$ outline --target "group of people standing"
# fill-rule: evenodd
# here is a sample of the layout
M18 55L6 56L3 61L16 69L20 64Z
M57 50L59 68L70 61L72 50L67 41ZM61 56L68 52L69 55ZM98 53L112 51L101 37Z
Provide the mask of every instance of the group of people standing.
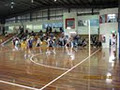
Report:
M21 41L18 37L14 37L13 40L13 45L15 48L15 50L26 49L32 49L34 47L41 47L41 44L43 47L43 42L45 42L44 46L47 47L47 51L51 51L52 50L55 55L55 47L63 47L68 48L68 47L72 49L74 48L76 43L78 42L76 41L75 41L73 37L63 36L63 35L59 37L57 37L54 35L49 35L49 36L44 34L41 36L36 36L38 35L34 36L28 36L27 38L23 38Z
M39 38L31 37L33 36L29 37L25 39L20 40L18 37L14 37L13 40L13 46L14 46L16 50L23 49L32 49L33 47L34 46L39 47L41 43L41 40ZM35 46L35 44L36 44L36 45Z
M46 33L47 34L43 33L42 35L33 34L29 34L25 35L26 36L21 38L15 37L13 39L13 45L16 51L17 50L30 50L36 47L37 49L37 46L40 50L41 53L42 49L40 48L45 47L46 49L46 54L48 54L52 53L56 54L56 51L55 50L57 47L66 48L67 51L71 51L73 50L77 51L77 48L80 46L84 47L87 46L87 42L86 39L83 39L81 40L79 35L72 36L64 35L62 32L60 35L56 35L53 33L48 33L50 34Z

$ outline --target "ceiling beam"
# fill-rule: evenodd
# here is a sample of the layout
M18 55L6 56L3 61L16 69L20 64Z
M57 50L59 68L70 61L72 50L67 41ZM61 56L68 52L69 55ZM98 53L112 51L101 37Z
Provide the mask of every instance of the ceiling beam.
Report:
M36 2L42 5L48 5L44 2L43 1L45 0L40 1L42 0L34 0L34 2Z
M69 3L63 0L58 0L64 3L63 5L69 5Z
M51 8L56 8L54 6L50 6L46 7L47 6L42 6L42 8L38 7L32 9L32 11L29 7L27 10L24 10L19 12L15 12L10 15L6 15L6 18L12 17L23 14L27 13L26 14L30 12L32 12L36 10L44 9ZM84 6L78 5L74 5L68 6L64 5L64 7L63 5L59 5L59 6L56 7L59 8L63 7L67 8L85 8ZM117 7L118 6L118 2L117 4L111 4L113 3L109 4L109 6L103 5L102 4L102 8L108 8ZM101 10L101 5L98 6L97 4L96 6L93 7L96 8L100 8ZM90 6L85 7L87 8L92 8ZM9 16L10 17L8 17L8 16Z
M7 16L11 17L21 14L32 12L36 10L51 8L62 8L64 7L68 9L69 8L101 8L99 9L105 8L118 7L118 2L116 1L109 1L104 3L101 3L96 0L93 0L93 1L90 6L88 3L87 5L88 1L82 0L75 0L71 1L65 0L58 0L55 2L51 0L49 1L52 3L48 3L48 0L34 0L34 3L32 3L28 2L28 4L25 0L25 4L23 0L22 1L18 6L17 2L15 8L12 9L7 7L7 8L4 9L5 12L1 13L2 16L1 17L3 16L7 18L9 17ZM8 3L10 2L6 2L4 3ZM109 4L107 3L109 2ZM74 2L76 3L73 3Z
M26 3L28 2L19 2L23 4L23 5L30 6L32 5L32 7L36 7L36 4L33 2L34 3L30 2Z
M85 0L79 0L80 4L84 6L85 8L86 6L86 5L84 1Z
M52 1L46 0L38 0L48 5L53 4Z
M70 4L74 4L71 0L67 0L68 3Z
M80 4L81 3L77 0L73 0L76 4Z

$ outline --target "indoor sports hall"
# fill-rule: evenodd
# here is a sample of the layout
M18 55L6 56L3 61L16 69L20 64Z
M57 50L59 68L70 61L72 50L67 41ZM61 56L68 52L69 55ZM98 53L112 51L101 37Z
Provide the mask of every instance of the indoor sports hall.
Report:
M120 0L0 0L0 90L120 90Z

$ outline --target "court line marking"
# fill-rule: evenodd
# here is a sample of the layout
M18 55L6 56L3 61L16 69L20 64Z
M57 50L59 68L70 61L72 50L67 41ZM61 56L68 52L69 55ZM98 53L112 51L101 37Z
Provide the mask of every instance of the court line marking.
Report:
M78 66L87 60L89 57L88 57L82 61L76 65L75 64L74 68L73 67L58 77L50 82L51 83L46 84L45 86L40 89L36 88L23 85L22 85L15 83L5 81L1 80L0 79L0 83L2 83L15 86L28 89L35 90L41 90L45 89L45 88L59 79L69 72L73 69L77 67ZM98 50L91 55L90 58L92 56L100 50L101 49Z
M19 35L20 34L17 34L11 37L5 41L0 44L4 46L7 42L8 42L12 40L14 36L15 37Z
M51 66L38 63L33 60L33 57L40 55L41 54L35 54L37 55L32 55L30 59L30 61L37 65L38 65L49 68L62 70L66 71L70 69L64 68L62 68Z
M31 87L18 84L14 83L1 80L0 79L0 83L2 83L10 85L19 87L28 89L33 90L40 90L37 88Z
M74 66L70 69L59 76L47 84L38 90L43 90L44 89L59 79L74 69L87 60L99 51L101 49L99 49L92 54L86 58L84 59L79 63Z

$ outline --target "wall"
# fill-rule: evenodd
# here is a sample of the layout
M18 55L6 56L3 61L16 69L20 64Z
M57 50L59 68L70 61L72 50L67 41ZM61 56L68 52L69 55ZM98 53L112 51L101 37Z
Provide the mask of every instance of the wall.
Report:
M106 39L106 43L102 43L103 48L109 48L109 41L111 37L110 38L111 34L111 33L114 29L114 31L118 32L118 23L117 22L115 23L109 23L101 24L100 27L100 33L101 35L105 35Z
M65 34L69 35L71 32L76 32L77 28L78 30L78 26L77 13L76 12L72 12L70 13L64 13L63 18L63 23L64 21L63 25L64 23L64 28ZM66 25L66 19L70 19L68 18L74 18L75 20L75 28L73 29L66 29L65 23Z
M78 16L78 20L86 20L95 19L99 19L99 15L87 15L85 16ZM88 34L88 26L78 26L78 33L82 35L84 35ZM91 26L91 34L98 34L98 30L99 26Z
M67 8L50 8L49 12L50 14L48 15L48 9L44 9L35 11L27 14L25 14L18 16L6 19L6 25L9 26L9 25L12 26L17 25L15 26L20 25L22 24L20 23L21 21L25 24L27 25L28 24L39 24L39 25L43 23L44 22L49 22L48 20L48 16L49 16L50 20L50 22L54 21L63 21L63 15L66 13L70 14L67 12L71 11L69 12L74 13L77 15L77 14L79 15L90 14L92 13L92 10L87 8L84 9L80 8L71 8L70 10ZM93 13L99 12L99 9L94 9L94 12ZM86 34L85 31L80 31L80 34ZM67 17L71 16L69 15L65 16ZM28 22L32 20L32 23ZM77 24L77 19L76 21L76 26ZM40 31L38 30L40 29L36 30L34 31ZM84 27L83 30L85 29ZM94 29L96 28L91 28ZM58 28L57 30L59 31ZM11 32L14 30L10 31ZM88 16L90 15L86 15ZM31 31L30 29L29 31ZM45 31L44 29L43 31ZM77 31L77 28L76 29Z
M118 8L110 8L106 9L100 10L100 15L107 14L113 14L118 13Z
M102 43L102 47L105 48L109 48L109 42L111 34L111 30L112 32L113 30L117 32L117 35L118 35L118 22L114 22L110 23L106 22L108 23L104 23L100 24L100 33L101 35L105 35L106 39L106 42L104 43ZM118 12L118 8L113 8L109 9L105 9L100 11L100 15L111 14L117 14ZM119 43L117 38L117 44ZM119 45L117 45L117 46L118 46ZM118 37L118 36L117 36L117 37Z
M41 28L41 29L36 29L34 30L33 27L35 25L42 25L44 23L50 23L59 22L63 22L64 25L65 23L65 19L68 18L75 18L75 26L76 28L72 30L69 30L65 28L65 24L64 27L65 33L74 32L76 32L81 35L87 35L88 33L88 26L84 27L79 27L78 24L78 20L88 20L93 19L97 19L100 17L97 15L91 15L77 16L76 12L71 12L73 13L65 13L63 19L59 20L43 20L39 21L41 20L37 21L35 21L29 22L31 21L27 22L25 22L19 23L21 22L17 23L8 23L4 25L7 26L12 26L10 27L15 26L19 26L23 24L25 27L26 29L26 25L32 25L32 29L29 29L29 31L32 31L33 29L35 32L39 32L41 30L44 32L47 30ZM98 34L98 30L99 26L91 26L91 34ZM56 29L58 32L59 30L59 28L54 28L53 31ZM15 30L9 30L9 33L11 33Z
M17 23L5 24L5 26L7 26L11 27L10 31L9 29L8 32L9 33L13 33L14 31L14 26L17 27L15 26L20 26L24 25L24 28L29 30L30 33L32 30L36 31L34 32L39 32L41 29L44 33L46 30L42 28L37 29L33 29L33 27L36 25L40 25L39 26L43 24L44 23L49 23L60 22L64 22L61 20L45 20L43 21L35 21L29 22L31 21L27 22L25 22L19 23L21 22ZM55 30L59 31L59 28L54 28L53 31ZM25 26L30 25L32 28L28 28ZM13 27L13 30L12 28Z

